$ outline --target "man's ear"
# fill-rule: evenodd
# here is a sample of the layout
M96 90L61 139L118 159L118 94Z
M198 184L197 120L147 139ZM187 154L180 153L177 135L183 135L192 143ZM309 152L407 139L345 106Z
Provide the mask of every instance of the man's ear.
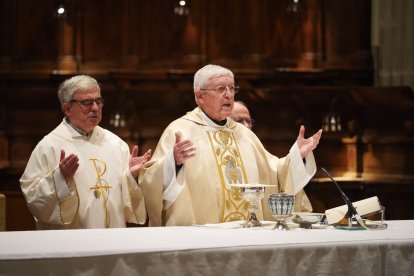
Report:
M70 114L70 103L63 103L61 107L62 107L62 110L63 112L66 116Z
M205 102L204 101L204 92L203 94L201 90L195 90L195 99L198 104L201 103Z

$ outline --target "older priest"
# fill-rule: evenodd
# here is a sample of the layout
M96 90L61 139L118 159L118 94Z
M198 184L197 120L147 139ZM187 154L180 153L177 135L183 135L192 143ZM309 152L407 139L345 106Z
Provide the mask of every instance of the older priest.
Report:
M137 182L138 175L142 166L150 157L150 150L142 156L138 156L138 147L134 146L131 155L128 145L117 136L109 131L98 126L102 117L102 108L104 104L99 86L96 80L88 76L82 75L73 77L63 82L59 88L58 95L65 118L55 129L41 140L33 151L23 175L20 180L21 188L26 198L30 210L35 218L37 229L99 228L118 227L125 227L127 221L133 223L144 223L146 219L146 211L142 194Z
M184 225L218 223L248 218L248 204L241 197L237 189L231 189L229 184L254 183L269 184L275 186L271 192L283 191L296 194L296 210L311 210L310 202L302 189L314 174L316 169L312 151L318 144L321 134L321 130L308 139L304 139L304 126L301 127L297 140L286 157L279 158L267 152L260 141L252 131L230 118L234 102L234 96L239 90L234 81L234 75L230 70L216 65L207 65L199 70L194 77L194 95L198 107L170 124L163 133L151 160L143 166L139 179L145 198L151 226L169 225ZM260 219L272 219L267 204L263 201L256 216Z

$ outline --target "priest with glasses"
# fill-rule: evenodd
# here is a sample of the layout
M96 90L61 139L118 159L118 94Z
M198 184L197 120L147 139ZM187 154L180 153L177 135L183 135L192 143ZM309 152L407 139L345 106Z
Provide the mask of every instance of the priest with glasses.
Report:
M90 76L80 75L65 80L59 87L58 96L62 110L65 116L62 122L39 142L33 151L20 181L21 188L36 222L37 229L105 228L116 227L125 227L127 222L139 224L146 223L146 212L144 198L137 181L142 165L149 160L151 154L150 150L138 157L138 147L134 146L131 153L127 144L113 133L99 126L102 116L102 109L104 105L100 87L96 80Z
M234 98L239 89L235 82L233 72L221 66L207 65L196 72L193 87L196 108L171 123L164 131L150 161L144 164L139 177L139 181L145 198L150 226L165 226L217 223L239 220L245 220L249 217L248 204L242 197L238 189L232 189L230 184L257 183L272 185L268 192L283 192L296 194L296 211L311 211L312 207L303 189L317 170L312 152L316 148L321 136L321 129L310 138L304 139L305 128L301 125L297 139L287 156L279 158L269 153L255 134L248 128L230 118L234 103ZM272 216L266 203L262 200L257 215L258 220L271 220Z

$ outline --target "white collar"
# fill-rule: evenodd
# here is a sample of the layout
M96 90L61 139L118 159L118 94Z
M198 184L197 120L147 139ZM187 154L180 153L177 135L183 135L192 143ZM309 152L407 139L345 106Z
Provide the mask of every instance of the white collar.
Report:
M227 121L225 125L219 125L217 124L213 121L205 114L201 108L198 108L198 114L205 124L209 127L221 129L225 129L226 127L228 130L228 124L229 120L226 119Z

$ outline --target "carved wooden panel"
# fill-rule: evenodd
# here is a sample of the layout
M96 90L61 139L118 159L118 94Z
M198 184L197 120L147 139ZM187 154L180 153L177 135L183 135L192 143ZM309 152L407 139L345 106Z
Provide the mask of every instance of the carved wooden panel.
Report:
M119 59L122 54L122 38L124 34L123 30L124 6L122 2L114 0L106 1L92 0L90 1L78 1L76 8L79 10L76 14L78 24L77 33L77 40L79 38L81 63L80 64L82 69L89 69L102 66L107 70L110 68L118 68ZM134 35L132 33L128 35Z
M338 0L324 1L325 8L324 19L325 36L324 40L325 46L325 68L367 68L367 65L372 64L372 57L370 47L371 5L371 1L365 0L364 1L356 0L344 1Z
M133 40L136 45L140 63L144 67L158 67L162 64L166 64L172 68L185 68L187 63L194 64L198 64L202 58L203 26L202 24L204 15L200 9L203 5L202 1L191 1L189 16L181 16L174 13L174 8L178 6L178 1L138 1L136 8L136 15L132 19L133 28L137 31Z
M1 32L0 54L3 60L3 64L6 68L10 68L26 71L36 69L43 71L52 69L58 54L57 29L57 22L54 16L54 1L18 0L16 1L6 0L2 2L0 10L1 24L0 30Z
M271 60L268 60L269 66L273 67L310 69L320 67L320 60L322 56L322 39L321 35L322 29L322 10L321 1L315 0L309 1L300 1L295 9L293 1L272 1L268 2L265 12L265 17L267 20L265 39L266 45L266 56Z
M173 12L179 1L152 0L92 1L65 0L67 11L64 16L56 17L57 1L5 0L0 5L0 35L3 39L0 43L0 71L14 70L35 72L54 71L67 73L77 72L102 73L118 71L135 71L143 69L161 70L194 69L205 63L217 63L233 68L259 72L270 69L283 70L308 70L332 68L355 68L367 70L372 68L370 41L370 1L346 1L342 0L328 1L317 0L299 1L296 8L292 0L277 1L267 0L241 2L236 0L190 1L189 14L181 16Z
M321 13L320 1L302 1L298 10L290 9L292 1L264 1L246 2L242 4L238 1L209 1L207 5L207 55L214 62L234 67L240 67L244 64L248 64L251 68L292 67L304 66L308 69L317 66L317 64L304 64L299 61L305 58L311 61L316 57L320 55L321 47L320 25Z

